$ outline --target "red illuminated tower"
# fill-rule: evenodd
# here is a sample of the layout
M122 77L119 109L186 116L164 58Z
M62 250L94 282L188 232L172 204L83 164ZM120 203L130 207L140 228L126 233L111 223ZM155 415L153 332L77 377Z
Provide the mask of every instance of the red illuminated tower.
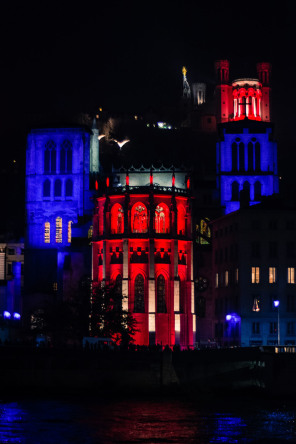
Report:
M262 85L262 121L265 121L270 122L271 118L270 109L270 94L271 90L270 86L271 68L271 64L266 62L262 63L258 63L257 66L257 71L259 79Z
M172 346L178 343L182 348L194 345L195 326L191 213L190 181L184 170L150 169L131 169L128 173L120 170L113 172L109 185L99 192L96 201L93 232L93 286L113 283L122 288L122 294L127 297L127 302L123 302L138 322L135 343L141 345L159 344Z
M217 109L217 122L219 123L228 122L231 117L233 113L233 107L232 88L229 82L229 60L219 60L215 62L215 66L217 79L216 91Z
M234 80L230 83L229 78L229 62L226 60L217 60L215 64L217 79L216 91L215 92L216 97L217 123L225 123L231 121L236 121L245 119L270 122L270 95L271 89L270 85L271 63L258 63L257 66L258 79L250 78L241 78Z

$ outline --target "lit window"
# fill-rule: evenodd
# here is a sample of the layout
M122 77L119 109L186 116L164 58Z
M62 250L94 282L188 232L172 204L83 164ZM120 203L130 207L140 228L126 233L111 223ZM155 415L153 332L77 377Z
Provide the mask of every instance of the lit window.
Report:
M295 284L295 268L293 267L288 267L287 272L288 270L288 283L291 284Z
M62 243L62 219L61 217L57 217L56 220L56 235L55 240L56 238L56 243Z
M113 206L111 210L111 233L114 234L119 234L123 233L124 229L124 211L121 205L117 203L118 204L113 205Z
M146 233L148 230L147 210L145 206L144 206L140 203L138 203L133 206L132 211L132 218L131 216L132 222L132 232L137 233Z
M157 206L155 210L155 229L156 233L168 233L169 231L169 210L166 204L161 204Z
M220 274L216 273L215 278L215 288L218 288L219 286L219 275Z
M45 222L44 229L44 243L50 243L50 224L49 222Z
M67 233L68 243L71 243L72 233L72 221L69 221L68 224L68 229Z
M251 274L251 282L254 284L258 284L260 281L260 268L258 267L252 267Z
M276 282L276 268L274 267L269 267L269 283L272 284Z
M225 272L225 286L228 286L229 282L229 273L227 269Z

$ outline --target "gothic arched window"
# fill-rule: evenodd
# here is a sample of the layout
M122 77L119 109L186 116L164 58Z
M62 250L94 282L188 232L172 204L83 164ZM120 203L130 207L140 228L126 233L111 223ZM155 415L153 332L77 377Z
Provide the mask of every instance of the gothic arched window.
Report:
M44 227L44 243L50 243L50 224L49 222L45 222Z
M64 173L66 169L66 150L62 147L60 151L60 173Z
M43 184L43 197L50 197L50 180L48 179L46 179Z
M111 233L114 234L122 234L124 231L124 213L123 209L121 205L117 203L116 205L115 203L111 209Z
M232 171L237 171L238 167L238 158L237 143L235 142L233 142L231 147L232 151Z
M68 243L71 243L72 237L72 223L73 223L72 221L68 221L68 226L67 237Z
M62 143L60 153L60 172L72 173L72 143L68 140L64 140Z
M56 179L54 185L54 197L61 197L62 191L62 184L60 179Z
M256 201L261 199L262 195L261 192L262 194L261 187L261 183L258 181L256 181L254 185L254 200Z
M243 189L245 197L245 198L248 202L250 199L250 185L248 181L245 181L243 184Z
M257 141L255 144L255 170L257 171L261 171L261 162L260 147L260 143Z
M134 312L137 313L144 313L145 311L144 290L144 278L142 274L138 274L135 279L134 288Z
M56 220L56 234L55 239L56 243L62 243L62 219L61 217L57 217Z
M132 232L135 233L146 233L148 230L148 221L147 210L146 206L139 202L132 207L131 216L131 224Z
M45 173L49 173L50 171L50 151L49 149L45 149L44 156L44 171Z
M250 142L248 144L248 171L252 171L254 170L253 153L253 144L254 143Z
M155 210L155 232L158 233L169 233L170 228L169 211L169 210L166 204L160 203L162 204L157 205L156 209Z
M65 193L66 197L72 197L73 193L73 183L71 179L67 179L66 181L65 188Z
M233 201L239 201L239 183L235 181L234 181L231 186L231 190L232 198Z
M54 141L50 140L45 144L44 161L44 172L47 173L56 173L56 145Z
M156 295L157 299L157 312L160 313L167 313L165 284L165 279L163 275L159 275L157 279Z
M244 148L244 144L245 143L241 142L239 144L239 169L240 171L244 171L245 169L245 163Z

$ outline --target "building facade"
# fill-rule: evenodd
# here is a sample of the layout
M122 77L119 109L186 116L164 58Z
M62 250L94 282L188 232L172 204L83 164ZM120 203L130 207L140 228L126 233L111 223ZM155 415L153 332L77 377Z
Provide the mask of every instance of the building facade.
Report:
M248 346L257 345L296 344L296 286L295 282L296 252L295 234L296 224L296 210L282 205L277 198L272 198L259 205L244 208L220 218L212 222L213 238L213 254L212 267L214 287L213 296L213 312L211 316L214 321L214 327L213 335L221 345L235 345ZM275 301L280 302L276 307Z
M26 220L25 259L25 305L28 310L33 310L43 304L45 299L54 295L65 298L70 297L77 293L80 281L90 275L91 263L91 249L88 233L92 223L93 203L91 199L92 193L91 187L99 168L98 139L98 132L96 128L74 128L65 128L34 129L29 133L27 141L26 174Z
M106 188L98 193L93 226L93 285L115 284L120 286L122 293L126 298L123 302L136 321L138 331L135 337L135 344L148 345L156 344L173 346L177 344L184 348L193 346L195 341L195 326L194 289L190 179L184 171L180 170L133 168L127 172L122 170L113 171L112 177L106 177Z
M8 242L0 242L0 322L1 320L0 337L1 340L9 339L8 329L7 328L11 322L19 322L22 311L22 301L24 278L23 274L24 266L24 242L6 241Z

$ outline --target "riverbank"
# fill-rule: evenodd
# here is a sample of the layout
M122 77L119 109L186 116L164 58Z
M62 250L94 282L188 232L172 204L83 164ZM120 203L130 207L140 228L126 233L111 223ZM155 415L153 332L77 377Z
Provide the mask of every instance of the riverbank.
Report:
M24 347L0 347L0 375L2 383L1 394L16 392L21 393L106 393L111 394L164 393L192 393L209 395L223 392L230 393L246 392L249 390L274 396L294 396L296 392L295 374L296 370L296 355L292 353L274 353L254 348L246 349L237 349L182 351L173 352L169 349L162 351L139 351L107 350L103 351L36 348Z

